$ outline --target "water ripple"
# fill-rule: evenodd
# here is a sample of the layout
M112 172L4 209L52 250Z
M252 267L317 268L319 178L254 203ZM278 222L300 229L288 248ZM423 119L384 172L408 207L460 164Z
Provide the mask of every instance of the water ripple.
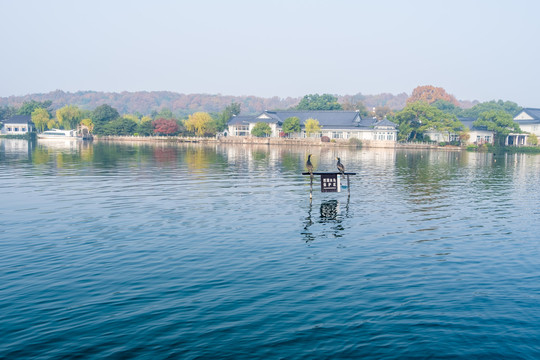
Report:
M5 153L0 160L0 277L0 306L2 310L0 357L11 358L264 358L310 359L315 358L512 358L533 359L539 357L540 283L536 229L540 161L535 157L505 157L492 161L493 154L239 146L217 147L97 143L90 147L71 150L36 148L34 153ZM350 199L346 192L323 195L315 185L313 202L309 201L309 179L301 175L308 150L321 171L334 169L337 152L349 169L360 174L352 179Z

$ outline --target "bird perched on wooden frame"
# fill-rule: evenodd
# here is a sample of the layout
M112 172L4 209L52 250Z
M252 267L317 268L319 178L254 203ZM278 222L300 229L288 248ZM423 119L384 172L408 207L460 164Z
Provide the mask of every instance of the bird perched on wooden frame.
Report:
M308 156L306 164L306 168L309 173L310 173L310 178L312 182L313 179L313 164L311 162L311 158L312 154L308 154Z
M336 157L337 161L337 168L340 173L344 175L345 171L345 167L344 166L341 162L339 157Z

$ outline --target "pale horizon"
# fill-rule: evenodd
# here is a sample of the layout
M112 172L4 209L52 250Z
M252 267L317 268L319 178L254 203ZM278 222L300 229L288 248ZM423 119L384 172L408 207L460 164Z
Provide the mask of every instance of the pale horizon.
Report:
M479 101L502 100L513 101L524 107L540 107L535 85L540 78L540 70L536 63L539 50L533 45L540 32L540 24L534 19L540 5L533 1L486 1L441 3L426 1L401 2L397 1L368 2L344 1L279 1L264 3L235 0L225 3L214 1L189 2L179 1L78 1L56 0L44 2L25 0L15 2L0 0L0 9L6 16L0 26L3 35L3 55L0 61L0 97L19 96L62 90L66 92L89 91L105 92L168 91L185 94L205 94L229 96L296 97L317 93L340 95L410 94L415 87L425 85L441 87L461 101Z

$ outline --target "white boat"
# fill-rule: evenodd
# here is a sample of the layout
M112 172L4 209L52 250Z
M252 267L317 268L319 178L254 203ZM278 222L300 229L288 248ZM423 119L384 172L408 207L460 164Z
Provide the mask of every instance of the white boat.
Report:
M51 129L38 134L38 138L43 139L71 139L73 140L82 139L82 137L77 136L77 131L75 130L69 130Z

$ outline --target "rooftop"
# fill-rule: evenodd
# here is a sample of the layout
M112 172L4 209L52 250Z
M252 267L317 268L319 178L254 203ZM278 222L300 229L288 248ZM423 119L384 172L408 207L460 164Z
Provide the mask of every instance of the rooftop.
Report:
M31 120L31 116L29 115L16 115L2 121L5 124L27 124L32 122Z

